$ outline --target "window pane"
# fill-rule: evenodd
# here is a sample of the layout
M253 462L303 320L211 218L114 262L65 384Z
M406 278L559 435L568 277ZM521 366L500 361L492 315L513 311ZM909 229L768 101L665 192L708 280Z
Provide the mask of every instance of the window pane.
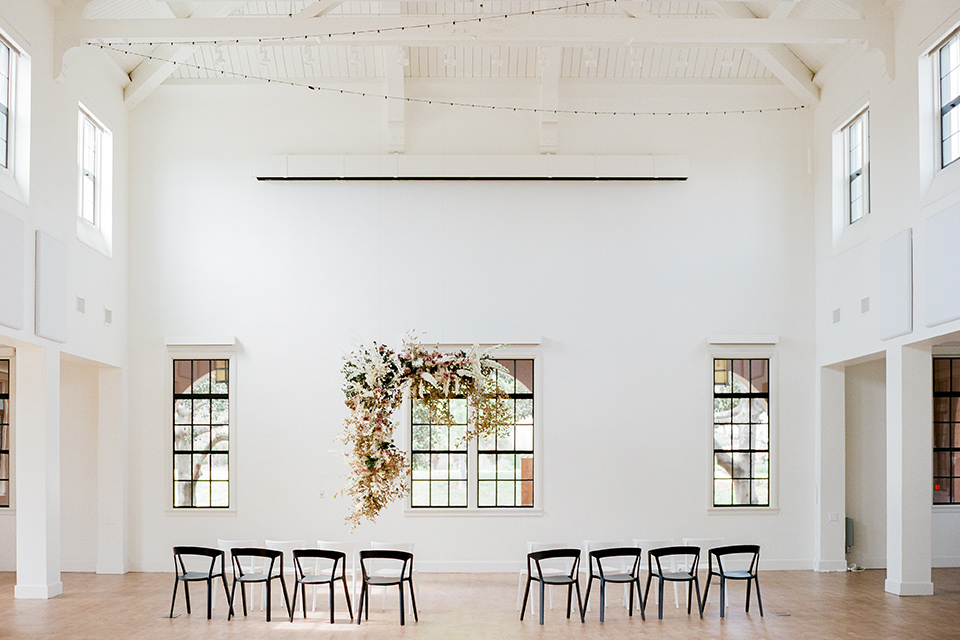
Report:
M769 504L770 453L769 434L769 359L714 359L714 366L714 502L715 506L765 506Z
M173 365L174 395L173 399L174 459L174 507L229 507L229 400L226 386L217 388L217 384L228 385L226 361L217 361L223 365L218 373L209 360L174 360ZM215 387L218 395L212 398Z

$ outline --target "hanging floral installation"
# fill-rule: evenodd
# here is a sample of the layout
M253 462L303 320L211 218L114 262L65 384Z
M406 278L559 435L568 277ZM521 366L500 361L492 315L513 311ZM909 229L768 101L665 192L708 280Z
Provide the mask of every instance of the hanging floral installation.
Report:
M346 520L355 527L364 519L374 520L389 503L407 496L409 467L405 453L395 445L393 415L406 396L426 407L433 423L453 425L448 399L466 398L470 408L464 441L474 437L500 436L507 434L512 416L503 400L507 397L497 384L497 372L508 373L490 354L494 349L482 351L475 345L467 350L444 352L426 347L409 334L399 352L381 344L362 347L345 357L343 368L345 401L350 411L341 440L351 448L347 454L350 473L343 492L353 500L353 506Z

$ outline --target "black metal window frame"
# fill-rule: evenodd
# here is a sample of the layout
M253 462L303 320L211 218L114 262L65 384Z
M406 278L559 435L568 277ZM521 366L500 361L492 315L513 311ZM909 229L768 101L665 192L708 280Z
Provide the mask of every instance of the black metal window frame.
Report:
M933 472L932 499L934 504L960 504L960 357L939 357L933 357Z
M954 33L937 49L938 84L938 98L940 121L940 165L943 169L960 158L960 153L954 155L944 152L952 138L960 136L960 122L957 127L948 127L949 119L960 120L960 111L956 111L960 103L960 33ZM946 88L944 81L953 73L955 80L952 91L945 92ZM945 58L949 58L952 53L958 64L951 65Z
M0 508L10 508L11 486L10 470L11 466L10 449L10 416L11 412L10 399L11 359L6 358L0 358L0 379L0 484L5 489L0 496Z
M870 202L869 195L870 186L869 181L869 166L870 162L869 143L869 121L868 110L865 109L852 119L844 128L846 178L845 183L845 203L847 211L847 224L853 224L869 213ZM854 157L858 148L860 153L859 158L859 166L855 166ZM855 198L858 179L860 190L859 196ZM859 135L855 135L855 130L859 127ZM855 212L860 212L855 219Z
M486 441L474 438L469 442L462 442L471 408L464 397L452 397L447 400L455 423L451 426L432 423L425 409L414 399L411 403L411 489L410 506L414 509L470 509L469 485L474 487L477 508L512 508L525 509L534 507L534 466L535 462L534 391L518 391L516 378L511 375L510 389L503 388L514 414L509 434L502 438ZM529 379L532 385L535 360L529 357L496 358L515 374L517 361L529 362ZM493 478L482 478L481 468L484 456L493 461ZM517 447L517 426L529 431L528 447ZM510 503L500 499L500 487L496 483L509 484L514 500ZM492 502L485 503L481 498L485 483L495 483ZM522 412L516 407L519 400L530 418L529 422L520 422ZM518 496L529 495L529 501L525 505ZM505 384L504 376L500 373L497 384ZM520 459L530 459L525 469ZM512 457L513 465L507 465L507 457ZM475 466L471 469L471 458Z
M468 406L465 396L454 396L445 401L454 421L452 426L431 422L429 413L423 405L414 398L411 409L412 435L411 442L411 508L468 508L468 444L462 440L466 430Z
M714 357L714 369L713 478L712 484L713 494L712 505L716 508L746 507L753 508L769 508L772 487L771 466L771 374L771 357ZM747 378L748 390L736 391L732 380L728 381L722 376L734 376L735 362L748 362L751 373ZM738 421L734 416L733 404L742 400L747 400L747 419ZM729 456L731 470L728 478L718 474L717 468L723 456ZM730 421L718 419L718 403L730 402ZM724 431L725 425L729 425L730 435L730 446L718 446L718 431ZM738 483L745 483L749 490L749 498L745 501L736 499ZM724 483L730 484L730 503L717 502L718 492L725 492ZM748 428L745 447L741 436L739 443L734 427L739 426L740 430ZM758 390L752 385L752 380L762 379L766 384L766 391ZM764 370L753 374L754 362ZM761 487L766 484L766 500L762 499ZM747 470L746 474L738 473L738 468ZM729 387L729 391L719 390ZM767 446L762 446L764 439Z
M535 451L536 441L534 416L535 402L533 386L535 361L531 358L497 358L498 362L512 372L508 381L503 374L498 374L498 383L505 392L513 410L513 419L509 434L502 438L480 439L477 446L477 474L476 487L478 509L505 508L526 509L535 507ZM529 362L530 391L518 391L517 365L520 361ZM521 427L530 433L523 438L529 443L527 447L518 446L518 431ZM484 460L493 461L493 477L483 477L491 472L484 470ZM484 499L485 488L492 488L494 497L491 502ZM523 415L529 415L529 422L521 421ZM529 496L529 503L524 503L524 494ZM512 385L512 388L503 389L503 384ZM525 469L524 460L530 460ZM518 409L522 401L523 410ZM513 499L506 499L507 494Z
M231 445L230 428L232 420L230 402L230 358L226 357L208 358L173 358L172 363L173 389L172 397L173 505L174 509L227 509L231 505L230 468ZM178 367L189 362L191 372L189 390L177 392ZM226 418L215 416L214 406L226 411ZM207 378L207 391L193 388ZM206 373L198 376L196 372L199 363L204 363ZM213 390L210 380L215 380L218 387L225 387L225 391ZM214 442L214 429L225 432L225 439L219 434ZM215 487L225 499L215 500ZM202 492L206 488L206 500L198 499Z

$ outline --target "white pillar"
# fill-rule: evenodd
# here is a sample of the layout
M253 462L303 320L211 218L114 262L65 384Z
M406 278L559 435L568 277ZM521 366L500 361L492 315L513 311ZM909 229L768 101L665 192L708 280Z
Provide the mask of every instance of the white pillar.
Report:
M845 506L845 373L843 368L821 367L819 371L819 422L817 432L817 480L818 502L816 530L815 570L820 571L846 571L844 514Z
M932 363L930 347L898 346L889 348L886 353L887 425L887 572L885 591L899 595L932 595L931 561L932 479Z
M17 580L14 597L40 599L55 597L63 592L60 574L60 356L59 349L31 346L18 347L16 361L16 398L14 403L16 438L16 479L15 483L17 516Z
M127 431L125 427L125 388L123 370L115 368L101 368L99 374L98 411L98 537L97 574L121 574L126 572L126 535L127 475L126 469L127 453Z

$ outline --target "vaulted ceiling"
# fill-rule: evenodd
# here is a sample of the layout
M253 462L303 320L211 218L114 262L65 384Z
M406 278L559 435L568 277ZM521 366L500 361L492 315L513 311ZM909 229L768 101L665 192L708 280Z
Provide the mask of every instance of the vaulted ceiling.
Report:
M189 2L166 0L53 0L57 8L57 54L63 56L73 46L97 46L123 75L125 101L132 109L164 82L225 82L243 78L303 82L383 81L390 96L403 96L405 82L438 78L477 79L492 81L522 80L541 83L547 101L564 81L587 79L603 83L704 83L783 84L805 106L816 105L824 78L862 47L879 49L892 70L892 11L898 1L852 0L765 0L756 2L628 0L200 0Z

